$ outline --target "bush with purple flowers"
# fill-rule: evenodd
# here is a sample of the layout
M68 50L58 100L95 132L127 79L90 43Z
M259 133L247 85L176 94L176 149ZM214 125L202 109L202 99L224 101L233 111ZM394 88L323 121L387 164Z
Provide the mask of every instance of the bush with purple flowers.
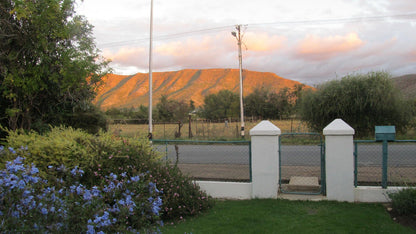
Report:
M13 160L6 163L6 168L0 171L0 232L72 232L76 233L83 232L91 233L108 232L134 232L158 223L162 201L157 187L151 182L144 180L144 175L135 176L130 178L125 175L120 175L111 174L107 176L101 187L95 186L89 188L77 182L79 177L83 177L84 171L78 168L68 170L67 181L58 180L55 186L49 188L47 181L39 177L39 171L34 164L24 165L25 158L18 156ZM64 171L66 167L60 167L55 170ZM51 166L49 170L54 170Z
M101 200L105 201L108 206L108 214L111 219L106 224L112 221L113 212L123 213L124 217L123 222L128 224L139 223L151 224L157 222L157 219L144 213L137 213L138 209L143 209L142 204L147 204L152 213L165 221L169 220L180 220L188 216L197 215L213 206L213 200L194 183L191 178L183 174L177 166L162 161L146 138L138 139L114 137L111 133L101 132L95 136L76 129L61 127L53 127L51 131L42 135L35 132L8 131L7 146L3 147L4 155L0 157L0 168L7 161L15 160L16 155L26 156L25 162L28 166L33 163L39 170L38 176L47 183L46 187L55 188L55 191L70 191L71 195L65 199L77 199L75 205L68 207L67 212L73 214L70 221L74 226L78 223L88 222L88 230L104 227L95 223L106 217L104 210L100 213L94 213L78 208L88 201L94 204L98 198L98 189L101 193ZM88 213L88 219L82 218L84 213ZM135 185L134 189L127 181ZM129 215L132 209L135 215ZM117 227L117 222L110 225ZM62 190L64 185L67 190ZM117 197L117 203L113 199ZM159 198L155 194L159 193ZM10 151L9 146L14 152Z

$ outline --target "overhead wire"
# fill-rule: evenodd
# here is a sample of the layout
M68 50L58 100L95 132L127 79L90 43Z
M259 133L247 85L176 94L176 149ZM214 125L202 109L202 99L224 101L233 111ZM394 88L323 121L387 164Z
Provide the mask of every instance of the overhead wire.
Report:
M356 17L346 18L310 19L306 20L284 21L280 21L264 23L256 23L246 24L244 25L256 28L261 27L279 26L302 25L314 25L346 23L374 22L380 21L393 20L407 20L416 19L416 12L410 12L412 13L389 15ZM234 25L227 25L223 26L210 28L198 29L194 30L156 36L154 36L154 41L170 40L178 38L204 34L228 30L236 26ZM112 42L99 44L101 48L115 47L134 44L147 42L149 40L149 36L145 38L134 39L122 41Z

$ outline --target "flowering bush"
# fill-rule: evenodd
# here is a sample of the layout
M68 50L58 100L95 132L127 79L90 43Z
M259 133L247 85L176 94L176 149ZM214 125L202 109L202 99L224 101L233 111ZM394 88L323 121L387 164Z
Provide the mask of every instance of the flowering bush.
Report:
M107 133L101 132L97 135L91 135L76 129L59 127L44 135L40 135L34 132L27 133L15 132L10 131L7 139L8 147L13 147L19 155L25 155L27 163L33 163L40 169L39 176L47 180L51 188L57 180L69 181L73 180L70 171L76 168L83 170L83 176L78 178L78 182L88 188L95 186L102 188L108 185L108 177L112 172L120 180L124 178L131 178L137 175L141 175L141 181L152 182L163 193L159 195L163 201L159 216L164 220L171 219L179 219L189 215L195 215L213 206L213 200L209 197L188 177L182 174L177 167L161 160L158 154L153 150L151 145L147 139L120 138ZM6 159L11 160L15 158L15 154L6 149ZM57 170L63 165L68 169ZM21 147L21 145L28 146L28 150Z
M101 186L93 186L89 188L78 182L85 172L78 167L68 170L63 166L56 168L52 166L48 168L66 174L66 180L58 178L54 187L47 186L48 182L38 176L39 172L35 165L24 165L24 158L17 156L15 160L7 162L4 169L0 171L0 232L85 232L89 233L118 232L135 232L157 222L160 214L162 203L160 192L154 183L146 180L145 174L129 177L124 173L117 175L112 173L106 176ZM0 155L5 151L4 147L0 147ZM13 148L8 148L11 153L15 152Z

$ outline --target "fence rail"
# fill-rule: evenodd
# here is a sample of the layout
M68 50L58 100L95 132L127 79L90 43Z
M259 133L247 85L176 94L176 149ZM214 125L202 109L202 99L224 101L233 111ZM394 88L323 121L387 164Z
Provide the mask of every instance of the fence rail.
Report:
M176 165L185 173L196 179L201 180L234 181L251 181L251 141L202 141L180 140L175 140L155 139L152 140L155 150L161 153L164 158L171 163Z
M381 142L373 140L354 140L354 185L377 185L386 188L391 185L400 186L416 184L416 140L397 140L390 142L385 141Z

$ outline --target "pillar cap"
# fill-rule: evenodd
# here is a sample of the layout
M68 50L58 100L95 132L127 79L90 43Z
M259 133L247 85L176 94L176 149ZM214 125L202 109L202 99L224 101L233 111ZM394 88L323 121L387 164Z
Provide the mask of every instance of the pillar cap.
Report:
M253 128L250 131L250 135L253 136L276 136L281 134L281 130L276 126L274 124L267 120L263 120L265 121L262 121Z
M353 128L341 119L336 119L333 121L323 129L323 134L326 135L354 135L355 131Z

